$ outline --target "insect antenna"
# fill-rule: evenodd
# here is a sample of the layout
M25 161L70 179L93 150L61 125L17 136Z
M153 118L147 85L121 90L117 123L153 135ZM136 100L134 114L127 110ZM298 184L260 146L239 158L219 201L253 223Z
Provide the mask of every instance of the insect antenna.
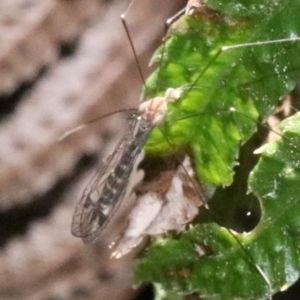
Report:
M129 112L133 114L137 112L137 109L135 108L127 108L123 109L122 109L108 113L104 115L91 120L65 132L56 140L59 142L65 139L71 135L85 128L86 127L98 122L106 118L119 113L125 113Z

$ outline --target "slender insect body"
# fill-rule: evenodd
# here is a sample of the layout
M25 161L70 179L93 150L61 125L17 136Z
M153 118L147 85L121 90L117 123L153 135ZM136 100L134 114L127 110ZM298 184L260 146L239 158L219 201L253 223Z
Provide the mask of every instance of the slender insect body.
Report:
M120 158L117 165L108 178L103 190L102 194L104 195L97 200L101 203L106 203L110 202L112 206L117 202L121 191L127 186L127 182L132 171L133 167L134 161L141 150L142 145L143 146L149 135L151 127L146 129L139 127L139 128L134 138L131 142L125 149L123 154Z

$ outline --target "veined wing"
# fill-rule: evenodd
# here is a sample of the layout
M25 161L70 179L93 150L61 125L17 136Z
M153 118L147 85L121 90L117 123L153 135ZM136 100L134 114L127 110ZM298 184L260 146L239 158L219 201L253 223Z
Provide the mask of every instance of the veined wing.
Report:
M161 122L167 110L167 103L177 100L180 96L181 90L173 89L167 89L165 97L155 97L141 104L138 109L140 118L134 118L130 124L123 137L113 152L103 163L95 176L85 190L80 201L75 210L71 230L73 235L80 237L87 243L94 241L113 215L125 194L130 176L137 158L153 127Z
M109 176L118 164L128 145L132 142L135 137L134 129L136 126L138 121L136 118L131 121L126 131L113 152L103 161L95 175L85 189L81 198L75 210L73 217L71 229L72 234L77 237L81 237L85 243L91 243L98 237L107 224L121 202L126 191L125 187L119 195L119 198L111 208L107 216L102 210L101 204L99 201L103 188L105 185ZM128 176L121 180L129 181L129 173ZM127 184L124 185L126 188Z

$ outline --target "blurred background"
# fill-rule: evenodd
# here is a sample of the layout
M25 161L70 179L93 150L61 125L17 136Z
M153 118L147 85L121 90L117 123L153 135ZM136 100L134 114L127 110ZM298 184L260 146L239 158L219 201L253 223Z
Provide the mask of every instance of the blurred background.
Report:
M124 127L123 121L115 115L72 135L60 142L58 138L66 131L107 113L120 109L138 107L142 82L126 35L119 16L125 11L130 1L113 0L1 0L0 5L0 209L0 299L34 299L43 300L86 299L148 299L141 288L132 289L131 275L133 254L118 260L110 260L106 243L101 241L96 245L84 245L80 239L71 236L70 229L73 212L84 188L95 171L100 161L112 150ZM149 73L148 62L154 50L161 44L165 20L183 7L186 1L162 0L137 0L125 17L145 76Z

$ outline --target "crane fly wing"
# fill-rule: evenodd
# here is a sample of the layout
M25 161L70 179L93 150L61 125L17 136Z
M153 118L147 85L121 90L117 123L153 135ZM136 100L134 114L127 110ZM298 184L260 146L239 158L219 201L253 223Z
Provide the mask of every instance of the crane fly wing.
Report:
M77 237L80 237L86 242L94 240L99 231L104 228L106 223L108 219L103 222L98 222L99 214L101 217L101 211L97 211L97 201L94 196L100 197L101 191L106 181L106 174L108 174L122 153L121 149L117 149L102 163L99 169L95 175L85 189L79 202L74 212L71 230L72 234Z
M114 212L115 212L125 194L126 190L125 188L121 193L119 199L111 208L108 215L101 211L101 203L98 203L103 188L112 170L116 167L125 150L127 145L131 143L134 138L134 129L138 120L136 118L131 121L126 131L114 150L101 164L98 170L83 192L82 196L76 207L73 217L71 229L72 234L77 237L81 237L85 243L90 243L95 240L106 226ZM129 176L123 179L125 180L129 180Z

